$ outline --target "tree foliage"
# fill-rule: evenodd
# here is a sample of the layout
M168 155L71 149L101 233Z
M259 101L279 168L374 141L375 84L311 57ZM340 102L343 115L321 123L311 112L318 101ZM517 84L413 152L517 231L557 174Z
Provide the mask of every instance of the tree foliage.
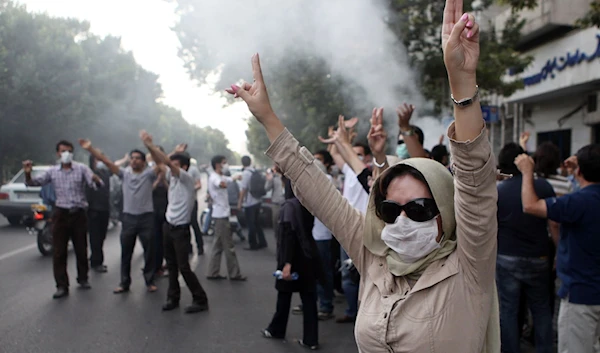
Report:
M327 126L335 123L338 114L355 115L365 117L370 116L363 102L353 102L351 97L360 95L348 94L347 88L356 86L346 78L332 76L325 60L301 53L290 53L280 62L272 62L268 53L262 53L264 74L267 80L271 101L284 123L302 143L314 149L320 147L316 138L317 134L325 134ZM440 31L445 0L387 0L388 11L385 20L400 42L406 46L413 65L419 72L419 86L426 99L434 103L436 114L450 107L447 76L442 57ZM201 82L206 82L206 78L218 68L222 69L221 81L216 85L219 90L227 84L240 80L239 68L219 66L227 60L228 52L221 48L207 47L195 26L199 18L195 12L200 0L172 0L178 3L179 21L174 28L182 44L181 55L191 76ZM484 93L509 95L523 86L521 82L506 82L502 80L509 68L520 70L530 63L530 58L519 56L512 46L517 42L523 22L513 17L507 24L501 36L492 29L482 35L482 56L477 78ZM268 145L268 141L255 121L250 118L247 133L249 151L259 158ZM493 0L483 0L483 8L488 7ZM471 10L471 1L465 0L466 10Z
M435 103L435 111L439 112L450 107L447 77L441 49L441 26L445 0L391 0L391 7L397 15L390 21L390 25L408 49L409 54L414 65L420 69L421 75L421 89L426 98ZM481 55L477 73L478 83L484 93L509 96L522 87L522 81L506 82L502 79L505 75L508 69L521 71L531 62L531 58L520 55L513 45L518 42L524 22L516 16L510 16L499 36L493 24L489 24L489 29L481 31ZM480 1L480 6L474 10L472 6L474 2L466 0L464 4L466 12L483 11L493 4L491 0ZM515 11L530 6L531 0L521 0L522 4L517 4L517 0L510 0L511 5L518 6Z
M119 38L109 36L102 38L90 32L88 23L72 19L54 18L44 14L31 14L25 7L8 0L0 0L0 98L0 169L5 168L1 176L9 176L19 168L21 160L29 158L38 163L52 163L54 159L54 146L58 140L65 139L75 142L78 137L89 138L108 155L117 159L133 148L142 146L137 133L142 127L154 134L156 140L168 150L181 141L190 144L190 153L202 163L217 153L233 157L223 133L217 130L192 126L184 120L180 112L161 103L162 89L155 74L145 70L137 64L132 54L123 50ZM77 156L85 157L80 148Z
M582 18L576 24L586 27L600 27L600 0L593 0L590 5L590 11Z

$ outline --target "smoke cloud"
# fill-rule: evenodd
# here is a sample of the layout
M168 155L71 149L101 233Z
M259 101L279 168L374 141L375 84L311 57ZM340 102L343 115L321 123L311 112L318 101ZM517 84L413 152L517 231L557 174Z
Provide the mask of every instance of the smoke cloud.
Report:
M331 76L342 76L345 81L357 86L359 90L340 87L345 92L364 92L364 96L352 98L354 102L360 102L361 108L369 112L375 106L385 107L385 117L391 141L395 141L398 131L395 107L404 102L409 102L420 108L425 108L426 103L417 87L417 76L414 69L410 67L406 49L389 28L386 21L392 15L383 0L245 0L211 1L193 0L193 16L184 16L185 20L194 22L183 24L196 29L195 35L214 62L208 63L217 68L221 63L228 74L251 81L249 59L254 52L261 53L263 67L275 63L285 62L289 54L297 55L316 56L326 61L331 70ZM414 119L414 124L420 126L426 133L425 146L430 147L436 144L444 129L438 119ZM360 131L365 134L369 117L363 117Z

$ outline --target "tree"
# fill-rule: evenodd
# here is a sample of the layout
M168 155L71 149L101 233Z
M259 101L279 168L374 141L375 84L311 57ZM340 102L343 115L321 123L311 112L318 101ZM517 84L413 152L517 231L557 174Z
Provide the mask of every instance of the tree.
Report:
M390 19L390 26L403 42L407 48L413 64L420 69L422 91L426 98L434 102L436 112L438 113L450 107L447 77L440 46L441 40L441 26L445 1L441 0L426 1L420 0L391 0L391 7L396 15ZM522 81L506 82L502 79L505 75L508 69L521 71L532 61L530 57L520 55L514 47L520 37L520 32L525 23L516 16L511 16L507 22L500 36L496 33L496 29L490 23L490 29L481 33L481 56L477 74L478 82L483 94L493 94L501 96L509 96L519 89L523 87ZM492 4L491 0L479 1L480 5L477 9L473 9L473 1L466 0L464 5L466 11L471 12L484 10ZM507 0L513 7L515 13L523 8L531 5L532 0Z
M322 147L316 138L320 134L324 134L329 125L335 124L338 114L366 117L370 116L370 108L382 102L354 101L352 97L361 96L367 98L367 94L350 94L349 89L360 90L350 77L337 77L325 60L306 51L290 49L281 60L275 61L280 55L270 55L269 51L277 52L278 48L262 48L263 68L270 94L271 102L285 124L299 140L313 150ZM388 9L384 19L395 34L398 41L405 44L419 77L419 86L426 99L434 103L434 112L439 113L450 106L446 69L443 63L440 37L444 0L387 0ZM197 26L205 14L198 10L201 0L172 0L178 3L179 21L174 28L182 44L180 55L185 62L190 76L202 83L218 69L221 76L216 88L220 90L244 77L244 71L235 65L236 61L231 58L230 52L218 46L208 46L206 38ZM478 76L483 95L488 94L509 95L522 86L521 82L504 82L502 78L509 68L521 70L530 62L530 58L519 56L513 45L524 22L511 18L500 37L492 30L482 34L482 61L485 65L480 65ZM268 144L256 122L250 119L247 133L249 150L259 159ZM483 0L483 8L489 6L493 0ZM472 1L466 0L466 8L470 10Z
M600 27L600 0L593 0L590 5L590 11L582 18L576 24L586 27L590 27L594 26L596 27Z
M89 138L108 155L116 159L135 147L143 147L137 134L140 129L150 130L167 150L182 142L188 142L191 155L204 163L214 154L223 154L230 158L234 157L222 132L209 128L200 128L185 121L180 112L159 102L163 94L157 75L144 69L137 64L132 54L122 49L120 38L110 36L102 38L90 32L88 23L70 19L53 18L43 14L30 14L25 7L8 0L0 0L0 113L0 176L6 178L18 170L23 159L34 159L38 164L54 163L54 145L59 139L75 140L80 137ZM79 159L87 157L80 149L76 151Z

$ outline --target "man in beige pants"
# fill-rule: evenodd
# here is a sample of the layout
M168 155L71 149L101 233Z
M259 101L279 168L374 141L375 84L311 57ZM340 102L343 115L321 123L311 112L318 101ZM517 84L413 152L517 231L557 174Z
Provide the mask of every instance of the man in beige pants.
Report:
M227 265L229 279L233 281L245 281L246 277L241 275L233 241L229 218L231 214L228 197L227 188L228 183L235 182L231 177L224 176L224 172L228 169L227 160L224 156L216 156L212 158L211 164L214 171L210 176L208 182L208 191L213 203L212 215L212 219L215 223L215 237L207 273L207 279L212 280L217 280L226 279L226 277L220 275L221 255L224 251Z

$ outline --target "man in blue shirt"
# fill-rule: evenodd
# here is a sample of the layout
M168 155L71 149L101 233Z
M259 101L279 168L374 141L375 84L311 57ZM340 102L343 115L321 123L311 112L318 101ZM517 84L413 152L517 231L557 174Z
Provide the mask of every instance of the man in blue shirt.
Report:
M562 300L559 315L558 329L559 339L559 352L593 353L600 331L600 216L598 212L600 208L600 144L584 146L576 155L568 159L565 163L575 168L575 175L581 187L579 191L557 198L539 199L535 191L533 174L534 166L533 160L526 155L521 155L514 161L523 174L522 197L524 212L535 216L552 220L561 224L560 238L557 254L557 273L563 283L558 293Z

